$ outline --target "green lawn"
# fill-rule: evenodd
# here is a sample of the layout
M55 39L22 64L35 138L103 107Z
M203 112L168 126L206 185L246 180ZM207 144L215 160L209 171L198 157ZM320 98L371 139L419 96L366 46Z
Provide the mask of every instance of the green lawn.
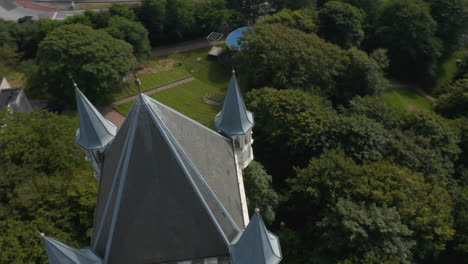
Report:
M438 69L436 80L431 90L432 94L437 94L441 93L444 85L449 84L452 80L457 70L456 61L462 57L468 50L468 44L462 49L455 52L448 58L443 61L440 65Z
M191 76L183 67L179 67L172 70L139 76L139 78L142 83L142 90L143 92L151 90L174 82L187 78ZM130 84L130 88L123 90L118 93L113 94L113 101L118 101L138 94L138 88L133 82Z
M432 102L426 98L410 88L388 88L385 92L384 96L384 100L389 104L397 107L412 111L425 111L430 110Z
M207 93L224 94L226 90L226 86L224 89L207 84L199 80L195 80L151 95L151 96L162 103L201 123L211 128L214 128L214 117L220 110L222 106L211 105L203 102L203 98ZM115 107L116 110L126 116L130 110L134 102L132 101Z
M229 72L225 69L218 63L216 58L211 57L207 54L210 48L204 48L186 52L173 54L166 57L172 59L182 62L182 67L186 69L189 73L199 80L216 87L223 88L227 87L230 76Z

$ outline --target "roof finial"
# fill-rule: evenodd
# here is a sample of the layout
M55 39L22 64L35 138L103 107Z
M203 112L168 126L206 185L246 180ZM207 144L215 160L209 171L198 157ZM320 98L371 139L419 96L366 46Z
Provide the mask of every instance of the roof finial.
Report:
M259 208L255 208L254 210L257 214L258 212L259 214L260 210Z
M75 79L71 78L74 88L78 88L78 86L74 80Z
M138 88L140 94L142 93L141 91L141 87L142 83L138 78L135 71L134 73L133 71L134 78L135 78L134 82L135 84Z
M232 74L235 75L235 70L233 66L232 70Z

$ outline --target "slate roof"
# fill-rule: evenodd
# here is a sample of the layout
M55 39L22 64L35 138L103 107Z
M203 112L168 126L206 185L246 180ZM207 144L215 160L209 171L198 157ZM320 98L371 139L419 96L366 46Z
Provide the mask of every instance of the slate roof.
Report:
M222 110L218 114L215 119L217 129L227 136L239 135L244 134L253 127L254 123L253 116L251 112L247 111L237 80L235 76L235 72L233 71L223 106Z
M185 133L190 133L182 126L178 128L179 132L173 131L183 119L181 115L158 103L150 97L141 94L115 138L107 150L102 171L95 217L92 246L96 253L104 257L106 263L159 263L219 256L229 256L229 242L239 233L239 228L211 187L216 185L205 179L195 165L197 161L191 161L189 146L184 147L177 141ZM190 141L196 141L197 137L202 141L215 138L198 131ZM227 139L217 135L217 141L226 143ZM236 186L224 186L227 190ZM210 166L216 166L215 160ZM219 186L224 179L220 178ZM198 153L206 150L201 149Z
M4 89L0 89L0 110L1 110L6 107L9 107L13 112L20 111L29 112L33 110L33 109L22 88L5 88Z
M78 88L75 88L76 99L79 118L80 123L80 127L77 132L77 143L84 148L88 150L99 149L107 145L114 137L117 131L117 126L110 121L104 118L96 108L91 103Z
M49 264L103 264L102 260L98 257L88 248L79 249L71 247L61 242L46 236L42 235L49 261Z
M280 262L282 258L282 255L278 237L269 231L267 229L257 209L256 210L249 224L243 232L232 242L231 249L232 264L276 264Z

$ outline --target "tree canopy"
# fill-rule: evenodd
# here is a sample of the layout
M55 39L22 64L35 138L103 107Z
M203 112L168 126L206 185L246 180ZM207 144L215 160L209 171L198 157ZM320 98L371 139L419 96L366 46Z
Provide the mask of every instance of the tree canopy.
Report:
M115 39L105 32L93 29L89 27L81 25L65 25L51 32L40 44L37 60L39 67L39 76L42 81L41 85L46 87L53 100L61 104L74 103L74 92L72 82L72 78L77 82L81 90L86 93L89 99L95 102L101 102L109 97L109 93L116 90L120 87L122 78L130 72L135 64L135 59L132 54L132 47L124 41Z
M97 192L97 181L93 179L91 169L85 160L83 151L74 143L77 124L76 119L40 111L36 111L29 113L13 113L6 110L0 112L0 161L0 223L0 246L0 263L44 263L46 259L45 251L38 232L43 232L48 235L75 246L84 246L89 242L93 218L95 199Z
M353 46L359 47L364 38L363 24L365 17L365 13L360 9L349 4L337 1L328 1L322 8L319 13L320 23L320 29L319 34L328 40L347 49Z

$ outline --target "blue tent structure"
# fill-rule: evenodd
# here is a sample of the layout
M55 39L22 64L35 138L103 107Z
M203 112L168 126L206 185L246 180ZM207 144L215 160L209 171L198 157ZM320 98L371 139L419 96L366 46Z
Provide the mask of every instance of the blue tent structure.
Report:
M245 26L247 27L242 27L237 29L233 31L227 36L226 41L227 46L231 49L240 49L239 44L239 40L242 36L243 38L243 32L246 30L254 28L251 26Z

